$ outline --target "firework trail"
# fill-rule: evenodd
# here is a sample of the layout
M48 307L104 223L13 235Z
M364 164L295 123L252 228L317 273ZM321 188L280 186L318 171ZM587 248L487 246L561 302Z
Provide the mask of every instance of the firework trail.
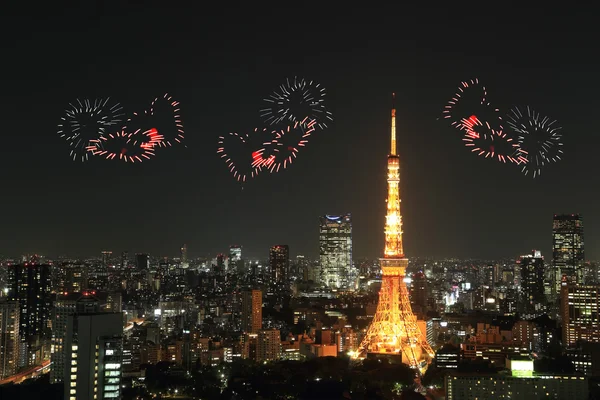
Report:
M303 120L307 117L312 120L316 120L316 127L322 129L327 128L327 121L333 121L332 113L328 111L325 106L326 89L317 83L295 77L291 82L289 79L270 95L264 99L265 105L259 112L268 124L273 125L279 123L288 123L292 124Z
M69 103L69 108L65 110L65 114L61 119L58 125L58 134L68 142L70 150L70 155L73 160L87 161L91 150L96 148L97 140L111 128L117 126L121 123L123 114L121 106L117 103L108 105L110 98L98 99L92 101L88 99L82 100L77 99L74 103Z
M158 144L158 147L169 147L177 143L182 143L184 139L184 130L180 107L180 103L167 93L160 97L156 97L151 103L149 108L141 112L135 112L128 118L122 129L130 132L139 130L144 131L154 129L163 137L163 141Z
M442 113L444 118L449 120L450 125L461 131L466 131L470 129L474 131L484 138L490 135L494 135L492 131L498 132L503 130L502 119L499 109L495 108L490 104L486 87L476 78L469 81L461 82L454 96L447 102ZM480 123L472 125L474 120Z
M93 155L103 157L110 160L116 160L133 163L138 162L142 162L149 159L155 155L155 148L159 146L164 139L154 128L146 131L137 130L129 133L123 130L115 133L111 133L104 135L100 138L93 141L94 149L89 150Z
M255 178L262 169L270 162L262 157L266 149L264 143L270 143L271 133L265 128L255 128L252 132L241 134L234 132L219 137L217 152L224 161L228 169L232 175L238 182L245 183L251 178Z
M516 106L509 111L507 118L507 126L517 134L517 140L527 162L522 165L522 172L526 175L530 174L534 178L540 175L543 167L552 162L559 162L563 153L562 146L563 146L561 129L556 120L552 120L548 117L542 116L527 105L525 112Z

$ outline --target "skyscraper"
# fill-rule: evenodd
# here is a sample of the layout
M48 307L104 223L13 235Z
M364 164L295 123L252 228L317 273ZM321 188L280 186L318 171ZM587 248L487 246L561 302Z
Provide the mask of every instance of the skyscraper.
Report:
M544 260L540 252L534 250L532 254L521 256L517 262L520 267L521 276L520 295L520 300L518 304L519 312L527 319L537 317L544 313L545 296L544 295Z
M600 285L581 285L567 284L561 286L561 309L563 345L567 347L574 346L579 340L596 343L600 343Z
M262 328L262 294L261 290L246 290L242 292L242 310L241 315L242 321L241 326L243 333L258 333Z
M19 350L19 331L20 325L19 320L20 314L18 302L6 302L0 301L0 380L1 380L16 373L18 368Z
M189 267L188 257L187 252L187 245L185 244L184 243L180 250L180 261L182 268L186 268Z
M584 243L583 220L581 214L565 214L563 215L554 215L553 224L553 236L552 289L552 293L556 295L560 295L560 287L563 280L571 284L581 284L583 276L584 250Z
M122 359L122 336L123 330L121 313L91 313L87 314L74 314L67 317L65 341L64 384L65 399L74 400L107 399L120 398L121 394Z
M135 256L136 267L138 271L139 271L143 270L148 271L150 267L150 258L148 254L142 253L136 253Z
M320 217L320 279L321 283L328 287L337 289L342 288L348 288L353 286L353 282L351 282L352 256L352 226L350 213L343 215L327 215Z
M238 245L231 245L229 249L229 263L228 268L232 271L242 272L243 268L242 251L242 246Z
M18 302L20 307L19 330L21 345L19 352L19 366L35 365L43 355L44 344L50 333L49 325L51 302L51 282L50 265L45 264L25 263L25 264L9 266L9 300Z
M67 325L68 316L84 313L92 313L100 311L100 303L98 299L90 293L71 292L73 293L62 294L58 294L53 308L51 351L52 368L50 374L51 382L55 383L64 380L65 374L65 349L64 345L66 337Z
M275 245L270 248L269 257L269 264L271 273L272 281L271 283L277 284L282 283L286 280L289 269L289 249L288 245Z

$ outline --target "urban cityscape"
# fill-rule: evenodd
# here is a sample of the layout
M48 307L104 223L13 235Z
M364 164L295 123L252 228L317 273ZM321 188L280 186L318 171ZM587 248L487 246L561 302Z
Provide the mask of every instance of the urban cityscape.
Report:
M301 18L274 35L265 22L286 13L272 9L252 23L241 9L198 19L190 6L123 3L113 9L101 1L93 5L46 9L61 22L73 17L73 27L53 23L26 10L15 11L15 21L40 21L49 37L15 39L13 50L23 55L23 72L61 37L75 31L83 34L65 47L78 63L59 61L54 73L26 86L31 93L42 93L53 84L69 102L42 111L32 126L46 135L6 139L12 146L0 159L5 171L0 248L0 399L89 400L237 400L330 399L363 400L600 399L600 263L597 258L598 219L593 167L580 168L597 142L573 145L580 118L572 108L541 92L531 97L565 123L514 100L507 106L506 95L526 97L500 78L503 68L478 69L466 61L450 71L448 59L462 60L465 48L491 59L487 48L462 39L456 50L413 49L413 43L431 40L419 21L406 22L403 32L422 32L423 36L403 44L406 55L390 57L395 67L378 74L389 43L406 39L382 40L374 31L389 33L382 11L352 16L367 22L357 27L341 16L327 28ZM434 100L408 99L412 84L436 63L446 74ZM190 94L189 77L214 81L206 85L224 96L199 100ZM123 72L83 43L115 43L105 54L122 56ZM246 93L231 97L231 84L256 74L239 92L264 93L261 106ZM205 34L194 51L207 56L200 62L190 53L191 36L169 41L185 31ZM386 76L411 54L424 64L404 70L400 78ZM15 74L5 93L17 91L26 79L12 64ZM257 53L245 66L227 64L235 55ZM22 156L23 141L41 143L43 150ZM550 79L512 66L522 80ZM475 42L505 44L515 38L494 37ZM218 104L225 114L202 110L199 105ZM537 20L534 25L540 31L561 33ZM544 49L563 49L564 43L546 41ZM368 117L353 107L369 103ZM514 36L527 29L513 20ZM84 68L71 80L64 77L83 64ZM111 89L124 99L122 103L105 94ZM439 9L431 18L449 23ZM311 35L327 38L314 48ZM430 32L443 36L442 22ZM569 18L569 36L577 30ZM106 23L114 32L99 32Z

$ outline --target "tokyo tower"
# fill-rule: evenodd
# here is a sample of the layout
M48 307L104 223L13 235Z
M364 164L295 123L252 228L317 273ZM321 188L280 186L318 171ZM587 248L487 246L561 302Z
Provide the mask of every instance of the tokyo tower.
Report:
M389 355L402 357L402 362L423 372L435 354L427 342L425 335L420 329L411 308L408 291L404 281L408 260L404 255L402 239L402 219L400 209L400 193L399 189L400 177L399 157L396 152L395 107L391 111L391 150L388 156L387 179L388 184L387 209L385 228L385 244L384 257L379 260L382 270L382 284L379 294L379 300L375 315L354 357L359 358L365 358L369 354Z

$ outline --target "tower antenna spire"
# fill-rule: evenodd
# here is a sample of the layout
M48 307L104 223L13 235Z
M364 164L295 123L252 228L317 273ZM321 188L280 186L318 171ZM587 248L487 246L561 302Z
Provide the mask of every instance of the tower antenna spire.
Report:
M396 155L396 123L395 119L396 115L395 102L395 92L393 92L392 95L392 99L391 120L391 146L390 155Z

